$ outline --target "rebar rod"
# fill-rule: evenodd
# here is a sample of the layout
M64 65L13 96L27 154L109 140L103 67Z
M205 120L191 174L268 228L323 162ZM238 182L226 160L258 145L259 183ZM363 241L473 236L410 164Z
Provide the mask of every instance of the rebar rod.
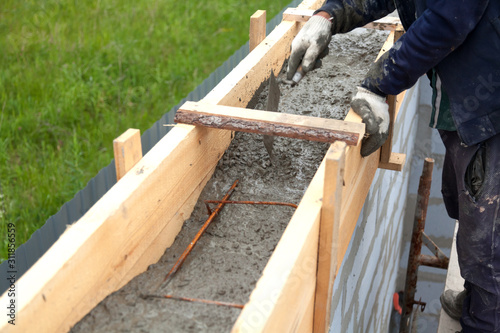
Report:
M445 259L441 259L436 256L428 255L421 254L418 260L420 265L437 268L447 269L448 265L448 259L444 260Z
M197 242L220 211L224 207L225 203L221 202L217 206L211 213L201 228L187 247L169 272L164 279L160 287L163 288L168 285L172 278L174 274L178 271ZM238 180L236 180L221 201L226 201L230 197L238 183Z
M211 203L235 204L239 204L258 205L276 205L287 206L295 208L299 207L296 204L283 202L255 201L239 201L219 200L204 200L205 203L209 214L211 214L211 210L208 204Z
M447 268L449 261L449 259L436 244L424 231L423 233L423 238L422 240L424 245L440 260L441 260L446 267L442 268Z
M179 300L189 302L194 302L207 304L223 306L236 308L243 309L245 305L235 303L219 301L208 300L204 299L192 298L183 297L171 295L145 295L144 298L163 298L168 299Z

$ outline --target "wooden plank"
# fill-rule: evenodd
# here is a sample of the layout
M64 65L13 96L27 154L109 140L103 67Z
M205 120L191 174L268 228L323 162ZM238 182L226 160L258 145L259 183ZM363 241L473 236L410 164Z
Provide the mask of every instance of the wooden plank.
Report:
M304 22L308 21L313 14L315 10L302 9L296 8L288 8L284 11L283 16L283 20L286 21L291 21Z
M364 124L331 119L265 111L223 106L197 102L187 102L178 109L174 120L175 122L221 129L247 132L268 135L289 137L292 138L331 143L337 141L343 141L350 145L357 145L360 141L364 134Z
M380 30L386 30L390 31L401 30L403 29L400 19L397 17L391 17L387 16L378 20L376 20L363 26L363 28L373 29ZM288 21L307 22L313 14L314 10L301 9L297 8L289 8L284 11L283 16L283 20Z
M406 154L399 153L395 153L393 152L390 157L388 162L385 163L381 161L378 167L382 169L390 170L395 171L401 171L403 170L406 159Z
M266 35L266 10L258 10L250 17L249 48L250 52L265 39Z
M296 332L301 333L306 333L313 332L314 309L315 296L314 292L313 294L312 292L309 300L306 306L306 310L304 314L300 320L297 326Z
M389 114L389 133L387 138L383 145L380 148L381 151L380 158L381 163L388 163L392 153L392 140L395 120L396 118L396 96L392 95L387 95L387 102L389 106L388 110Z
M364 28L380 30L394 31L403 29L403 27L399 18L400 17L392 17L386 16L388 17L385 17L367 24L367 25L363 26Z
M339 230L339 240L337 262L337 269L340 267L346 252L365 200L376 172L380 158L379 150L367 157L362 158L360 152L361 145L356 146L349 146L346 152L346 156L344 180L344 184L342 196L342 205ZM357 121L361 122L361 118L351 109L344 120L349 121Z
M30 332L34 331L51 332L66 332L108 294L118 289L159 259L181 229L183 221L188 218L204 185L209 178L214 168L207 170L207 165L215 165L219 156L213 153L221 138L231 135L226 131L210 131L213 135L209 135L206 129L179 125L174 128L128 173L74 225L68 229L40 260L19 280L18 288L23 291L19 296L19 318L31 319L16 321L16 326L8 325L1 326L1 332ZM5 293L0 301L5 301Z
M387 102L389 106L389 122L390 120L389 129L389 134L386 142L382 145L381 150L380 160L383 165L390 166L389 161L392 155L392 142L394 126L396 120L397 112L397 103L398 96L388 95L387 98ZM398 30L392 32L390 36L392 39L392 45L401 37L404 32L402 30Z
M396 27L398 28L393 31L395 31L394 42L395 43L405 32L403 27L402 26L398 26L400 27Z
M113 141L114 156L117 179L117 181L121 179L142 157L142 147L141 143L140 130L139 129L129 129Z
M344 167L345 169L345 155L346 145L342 142L336 142L330 148L325 157L325 172L319 236L318 261L314 313L314 332L327 332L330 324L330 315L331 301L333 286L337 271L337 257L339 237L340 214L342 198Z
M379 164L379 168L388 170L397 171L402 171L404 167L406 160L406 154L398 153L391 152L390 159L386 162L382 162L382 158ZM401 92L396 98L395 105L396 103L394 117L396 120L400 110L406 93L406 91Z

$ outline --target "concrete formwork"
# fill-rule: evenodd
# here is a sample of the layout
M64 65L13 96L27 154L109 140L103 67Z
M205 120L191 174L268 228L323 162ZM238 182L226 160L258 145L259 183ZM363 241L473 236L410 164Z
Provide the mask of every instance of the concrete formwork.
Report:
M395 289L399 258L402 246L403 221L408 190L410 163L399 172L377 169L380 161L379 152L363 159L359 156L359 145L346 148L334 145L319 168L305 195L235 326L234 332L283 331L307 332L383 331L388 328L392 295ZM43 258L29 270L19 283L24 292L20 299L19 317L32 318L22 322L23 327L1 326L2 331L20 330L66 331L104 297L122 286L156 260L171 243L231 139L231 132L188 126L177 126L163 139L74 226L68 230ZM290 43L303 24L290 21L281 24L232 72L202 101L216 105L244 106L271 71L279 69L288 55ZM397 101L399 113L394 129L392 150L412 156L416 133L415 119L419 103L419 89L413 88ZM331 229L339 233L326 243L327 251L322 248L323 237L320 231L326 220L337 225ZM333 167L344 182L336 180L329 193L324 191L329 182L324 170ZM332 199L333 211L325 216L324 199L329 195L336 195L337 199ZM317 9L323 1L304 1L300 8ZM328 261L328 272L318 278L318 268ZM351 110L345 121L361 122ZM395 34L391 35L384 49L391 46ZM159 214L168 206L172 214ZM108 242L111 232L116 242ZM162 177L168 170L169 178ZM105 252L110 258L100 257ZM81 267L87 267L83 275ZM251 70L251 79L246 75Z

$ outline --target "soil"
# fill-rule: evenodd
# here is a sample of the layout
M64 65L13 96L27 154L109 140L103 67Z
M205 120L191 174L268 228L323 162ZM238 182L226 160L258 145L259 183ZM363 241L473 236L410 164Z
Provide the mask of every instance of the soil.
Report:
M277 162L272 164L263 143L262 136L238 132L216 169L215 173L204 189L191 216L185 223L174 243L157 263L101 302L73 327L72 332L229 332L241 310L236 308L166 299L141 298L142 294L154 293L245 304L289 221L294 212L294 208L282 206L242 205L226 205L201 238L181 268L165 288L158 290L158 286L208 217L203 200L220 200L236 179L239 183L230 200L278 201L298 204L328 148L328 144L277 137L274 141L274 152ZM374 60L381 46L387 37L387 32L358 29L349 34L333 36L328 57L324 57L322 67L308 74L294 87L284 83L285 68L279 73L278 78L281 94L279 112L307 115L326 118L343 119L348 110L352 94ZM268 88L264 88L257 99L256 109L264 109Z

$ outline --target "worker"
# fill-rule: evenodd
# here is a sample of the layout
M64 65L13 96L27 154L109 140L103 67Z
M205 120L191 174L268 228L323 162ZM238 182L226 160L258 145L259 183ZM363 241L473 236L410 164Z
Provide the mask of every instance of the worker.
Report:
M291 80L300 64L304 73L310 72L319 57L325 51L333 34L348 32L397 10L406 32L397 42L372 65L353 97L351 107L362 119L366 126L366 134L361 147L361 156L368 156L377 150L388 137L389 121L387 95L396 95L412 86L426 73L433 88L431 126L438 129L446 150L443 168L442 191L445 206L450 217L458 220L457 249L461 274L465 281L465 290L458 295L449 293L442 296L443 309L459 309L462 332L500 332L500 1L476 0L329 0L313 15L293 40L286 76Z

